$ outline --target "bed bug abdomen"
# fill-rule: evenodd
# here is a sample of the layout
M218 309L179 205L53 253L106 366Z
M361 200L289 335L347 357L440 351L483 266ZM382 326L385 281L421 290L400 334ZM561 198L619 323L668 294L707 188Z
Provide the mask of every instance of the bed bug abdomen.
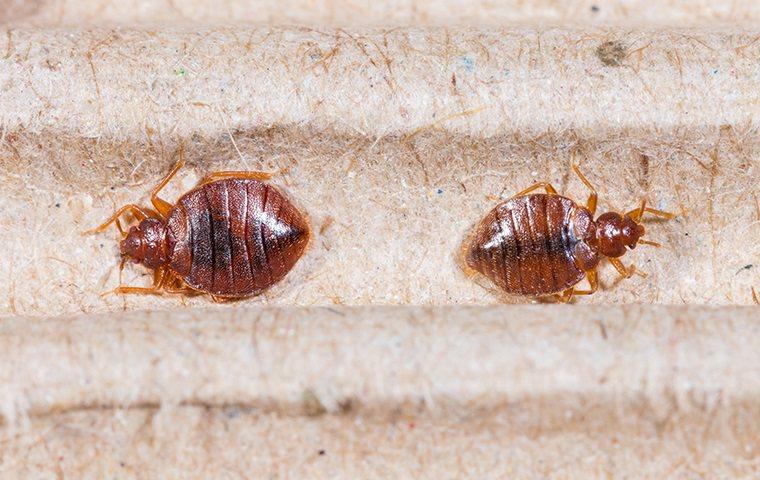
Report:
M560 195L534 194L514 197L498 205L486 215L477 227L466 253L466 262L470 267L486 276L508 293L520 295L542 295L560 292L576 284L584 277L585 272L575 264L574 253L579 243L585 244L582 238L594 223L582 226L585 209L576 205L573 201Z
M187 193L178 200L167 220L170 255L169 267L181 277L189 287L221 297L233 298L248 296L264 290L282 279L291 269L304 251L309 239L309 228L304 216L274 187L253 179L230 178L205 184Z

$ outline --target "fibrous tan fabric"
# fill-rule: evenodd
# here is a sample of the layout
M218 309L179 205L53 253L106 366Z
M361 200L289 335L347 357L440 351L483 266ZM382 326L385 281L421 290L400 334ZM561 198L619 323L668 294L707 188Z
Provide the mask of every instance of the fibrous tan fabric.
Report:
M600 208L627 211L646 198L653 206L679 214L674 222L649 222L649 238L665 244L661 250L643 246L625 257L649 275L622 282L608 265L601 270L604 292L583 302L750 304L760 269L760 206L757 194L757 104L760 99L755 60L760 53L757 34L731 31L670 31L487 29L313 30L298 27L194 30L7 30L6 58L0 65L0 79L6 86L1 118L4 138L0 151L6 206L0 219L0 239L9 254L0 258L0 273L10 280L0 288L0 309L6 313L47 315L181 304L181 298L101 298L97 294L118 284L116 229L85 238L78 233L99 223L122 203L147 203L146 193L175 161L178 147L183 144L190 165L165 193L172 200L210 170L257 169L279 172L274 179L310 217L315 242L285 281L251 303L300 304L408 304L497 303L514 301L466 277L459 264L459 250L471 227L497 202L537 181L550 181L562 192L583 203L588 193L569 168L574 158L601 192ZM145 269L127 268L124 283L147 283Z
M278 24L332 25L345 27L375 25L503 25L507 23L558 23L675 25L755 24L760 18L760 6L752 0L733 0L729 3L709 0L532 0L445 0L441 1L409 0L218 0L213 2L196 0L1 0L0 5L0 20L49 25L71 25L111 23L202 23L237 24L247 22Z
M736 478L758 475L760 369L758 320L755 307L543 306L412 308L408 307L197 309L184 312L136 312L41 321L7 320L0 346L2 412L10 424L0 441L9 446L4 472L16 475L61 471L67 475L100 477L106 470L129 476L148 470L154 477L188 470L199 476L215 476L231 468L233 477L289 476L327 478L421 476L430 479L442 474L480 478L570 476L688 477L694 471Z
M8 477L27 478L39 475L84 478L306 478L313 479L404 478L542 479L591 478L675 479L712 478L747 480L757 479L758 465L750 446L741 454L741 441L725 443L715 439L708 424L691 424L678 419L678 426L652 424L641 430L626 429L614 423L593 431L580 422L578 426L549 432L537 426L525 433L512 427L512 419L498 413L483 420L465 421L458 417L430 418L426 416L402 417L389 421L351 415L313 417L287 416L236 407L218 409L188 406L162 409L153 407L107 410L82 410L33 419L29 429L37 434L17 437L3 453L14 460L4 470Z
M757 311L754 307L684 307L523 305L494 307L420 307L222 308L80 316L43 321L8 319L2 343L3 415L12 423L27 414L89 406L148 405L191 403L218 405L241 403L286 412L297 411L311 396L329 412L340 412L345 405L389 415L403 406L414 411L424 407L439 411L471 408L476 411L510 410L510 401L526 404L532 399L555 404L558 416L536 410L533 422L563 422L561 411L579 402L612 402L621 414L646 402L656 415L699 412L709 404L740 405L760 393ZM597 411L614 409L597 405Z
M345 2L197 1L10 0L0 3L0 296L0 475L4 478L709 478L757 478L760 473L760 357L760 207L758 145L760 31L756 2L557 2ZM119 283L148 285L151 272L131 264L119 275L116 228L95 236L80 236L125 202L147 203L147 192L176 160L181 147L189 163L164 192L171 201L211 170L257 169L275 172L274 182L308 215L314 236L304 257L284 280L259 298L213 307L205 297L100 297ZM480 277L469 278L461 268L460 249L472 226L497 202L537 181L547 181L581 203L588 193L569 167L575 160L600 192L600 209L630 210L642 200L677 214L676 220L647 222L647 237L664 245L659 249L641 246L623 258L648 275L621 281L610 264L601 266L601 291L567 306L498 304L531 302L502 295Z

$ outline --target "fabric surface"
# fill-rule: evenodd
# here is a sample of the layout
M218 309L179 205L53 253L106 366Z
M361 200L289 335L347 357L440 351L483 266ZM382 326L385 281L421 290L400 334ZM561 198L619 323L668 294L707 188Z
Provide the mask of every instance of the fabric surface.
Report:
M760 285L759 38L757 1L535 1L206 1L0 0L0 478L758 478L760 474ZM152 272L132 263L119 270L117 229L81 236L126 202L147 205L150 190L176 161L181 149L188 163L162 194L171 202L211 171L244 169L274 172L273 182L308 218L313 240L287 277L260 297L216 306L207 297L99 295L118 285L149 285ZM528 304L532 300L505 296L482 277L468 275L462 264L461 250L476 223L498 202L541 180L581 204L589 193L570 168L575 161L600 193L600 210L629 211L642 202L678 215L673 221L648 221L646 238L663 243L661 249L641 245L622 259L644 273L623 281L606 261L600 268L600 292L567 305Z
M61 472L66 476L192 476L348 478L449 475L481 478L567 476L689 477L695 472L731 478L751 478L758 474L760 370L757 307L535 306L486 307L223 308L85 316L44 321L6 319L0 345L2 412L5 418L3 468L9 477Z
M759 96L756 58L760 53L756 34L730 31L643 31L420 29L324 32L298 28L253 28L236 30L7 30L7 59L0 64L0 80L6 85L0 165L4 174L0 240L9 254L0 257L0 312L39 316L181 305L184 299L167 297L100 298L98 294L119 284L116 229L84 238L78 233L99 224L123 203L147 203L146 194L177 159L177 147L184 145L188 166L164 193L171 201L211 170L257 169L278 173L273 180L307 216L315 233L312 244L286 280L250 303L299 304L473 304L513 302L482 282L473 281L462 271L460 250L473 226L497 203L537 181L549 181L571 198L584 202L588 192L569 167L574 159L600 191L600 210L628 211L646 198L650 205L679 214L673 222L649 221L649 238L665 245L661 249L642 246L623 258L648 275L621 282L608 264L600 269L604 294L584 299L584 303L752 304L751 288L758 284L760 237L756 127ZM126 285L150 282L146 269L127 267L122 280ZM626 46L618 66L607 57L617 50L599 50L612 37ZM206 300L190 298L189 305L203 305Z

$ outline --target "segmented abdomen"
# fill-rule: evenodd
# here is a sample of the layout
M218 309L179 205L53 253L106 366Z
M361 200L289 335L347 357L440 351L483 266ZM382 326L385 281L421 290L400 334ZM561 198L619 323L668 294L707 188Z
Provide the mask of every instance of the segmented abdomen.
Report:
M167 220L170 254L170 267L192 288L223 297L241 297L254 294L271 286L287 274L304 251L309 237L308 226L302 214L275 188L256 180L231 178L205 184L187 193L178 200Z
M576 267L571 254L577 241L570 229L570 215L575 206L572 200L558 195L534 194L511 198L494 208L477 227L472 242L468 248L466 260L469 266L488 277L508 293L523 295L540 295L560 292L579 282L585 273Z

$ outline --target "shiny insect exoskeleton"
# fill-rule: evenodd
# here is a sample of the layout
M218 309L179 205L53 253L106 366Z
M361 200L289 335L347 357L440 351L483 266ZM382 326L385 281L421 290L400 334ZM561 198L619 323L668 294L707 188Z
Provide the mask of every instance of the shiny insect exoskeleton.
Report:
M153 287L120 286L109 293L208 293L215 300L236 299L258 294L283 278L302 255L309 240L310 232L306 219L296 207L276 188L263 182L271 177L265 172L236 171L216 172L206 177L193 189L183 195L172 205L158 197L160 191L184 164L181 159L152 191L151 199L154 209L148 209L132 204L125 205L92 232L100 232L115 222L122 235L120 246L122 262L128 258L154 270ZM125 232L122 228L119 219L125 212L129 212L140 222Z
M560 301L569 301L573 295L586 295L594 293L598 289L597 268L602 257L608 258L622 276L628 278L636 271L634 266L626 268L619 258L638 244L660 245L642 238L645 232L641 219L645 212L667 219L674 218L672 214L647 207L645 202L627 213L606 212L594 219L597 202L597 192L574 164L573 170L591 191L586 206L579 205L569 198L559 195L549 183L539 182L498 205L488 213L478 225L465 249L465 262L468 267L486 276L508 294L527 296L555 295ZM590 288L581 291L573 287L586 276ZM547 193L529 193L543 187Z

